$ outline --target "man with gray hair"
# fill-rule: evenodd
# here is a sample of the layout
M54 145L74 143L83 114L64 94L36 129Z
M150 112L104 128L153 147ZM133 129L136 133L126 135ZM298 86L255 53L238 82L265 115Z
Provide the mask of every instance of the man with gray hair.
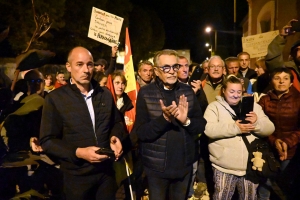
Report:
M225 64L221 57L217 55L216 56L212 56L209 60L208 65L208 73L205 80L203 82L202 80L202 85L204 92L205 92L208 103L215 101L215 97L218 95L220 95L220 91L222 86L222 84L224 77L223 73L224 73L225 68Z
M177 51L171 50L163 50L156 53L154 60L154 72L156 75L155 81L141 88L138 95L137 102L137 110L135 127L140 143L142 161L148 180L150 200L163 199L181 200L187 198L187 191L191 174L195 153L195 142L194 140L199 132L203 132L206 124L203 114L192 88L184 83L178 82L177 75L179 68Z
M140 86L141 87L142 87L148 84L153 81L153 65L150 61L146 60L142 61L141 61L138 66L138 72L137 81Z

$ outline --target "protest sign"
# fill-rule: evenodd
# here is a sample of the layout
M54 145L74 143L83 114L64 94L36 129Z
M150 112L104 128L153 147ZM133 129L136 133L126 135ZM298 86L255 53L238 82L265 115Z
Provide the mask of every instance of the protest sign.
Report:
M88 37L93 39L110 46L118 46L118 43L122 25L124 19L120 17L110 13L102 10L95 7L93 7L92 10L90 24L89 28Z
M272 31L264 33L253 35L245 37L242 37L242 41L243 51L249 53L251 58L255 58L259 57L266 56L268 46L273 39L279 34L279 31L277 29L276 31Z

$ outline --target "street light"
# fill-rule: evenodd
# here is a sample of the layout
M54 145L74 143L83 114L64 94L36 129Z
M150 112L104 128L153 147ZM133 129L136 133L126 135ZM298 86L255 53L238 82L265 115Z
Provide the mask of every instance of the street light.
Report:
M212 48L211 55L215 55L215 54L217 50L217 30L213 30L212 28L208 26L208 27L205 28L205 32L210 33L212 31L214 31L215 35L214 36L215 41L214 46L214 48ZM210 38L211 40L211 37Z
M207 50L210 52L212 52L212 48L209 43L205 43L205 46L210 48Z
M205 31L208 33L212 32L211 31L211 27L206 27Z

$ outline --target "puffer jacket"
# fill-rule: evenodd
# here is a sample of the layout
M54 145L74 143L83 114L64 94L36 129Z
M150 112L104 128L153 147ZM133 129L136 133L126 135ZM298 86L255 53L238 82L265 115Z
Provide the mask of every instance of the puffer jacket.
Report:
M299 130L300 122L300 93L292 86L287 94L282 95L281 98L278 98L274 91L270 91L264 96L260 99L259 103L266 114L275 125L275 132L269 136L269 140L271 144L275 147L275 140L280 139L284 141L288 146L288 150L287 154L289 160L294 156L297 145L300 141L300 128Z
M175 120L171 122L177 127L172 129L171 123L165 120L162 114L161 106L159 101L161 98L166 106L166 102L162 92L163 88L163 84L158 77L155 82L141 88L138 95L137 104L137 112L135 126L134 128L141 143L141 149L142 159L144 166L154 171L161 172L165 172L167 157L167 145L174 145L175 149L177 144L168 144L167 137L172 135L172 132L177 131L181 132L184 136L184 146L185 162L186 166L190 165L194 162L195 150L195 144L194 139L199 133L203 132L206 123L203 117L202 112L193 91L190 86L179 82L175 83L175 87L174 87L176 99L174 99L178 105L179 97L184 94L187 98L188 104L188 116L191 122L189 126L184 127Z
M242 176L246 174L247 163L248 159L248 152L243 140L241 136L241 131L232 118L230 112L235 115L234 111L224 99L223 97L217 95L216 99L218 99L210 104L209 104L204 114L204 118L208 121L205 128L205 133L209 138L209 144L210 160L215 168L222 172L239 176ZM261 137L265 137L273 133L274 129L274 125L264 113L260 105L254 102L254 111L258 118L254 125L255 125L254 134ZM246 136L250 143L257 137L251 134Z

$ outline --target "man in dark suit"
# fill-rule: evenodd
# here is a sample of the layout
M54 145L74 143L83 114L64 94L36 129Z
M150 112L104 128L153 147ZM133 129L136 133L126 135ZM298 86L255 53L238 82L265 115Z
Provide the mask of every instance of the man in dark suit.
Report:
M64 174L64 192L67 200L101 199L114 200L117 187L112 164L113 160L106 155L96 153L99 147L110 148L114 151L117 160L122 153L122 146L120 139L124 131L121 117L118 110L115 105L110 91L105 87L100 87L99 83L92 79L92 75L94 67L93 57L87 49L82 47L76 47L70 51L66 65L67 70L71 73L70 83L57 89L46 96L42 116L40 134L40 141L42 148L46 154L56 157L60 160L61 168Z
M239 74L243 75L242 76L242 77L247 78L250 80L250 79L258 77L257 76L257 72L256 74L255 70L251 69L250 66L250 54L246 52L242 52L237 55L237 56L239 60L240 64Z

